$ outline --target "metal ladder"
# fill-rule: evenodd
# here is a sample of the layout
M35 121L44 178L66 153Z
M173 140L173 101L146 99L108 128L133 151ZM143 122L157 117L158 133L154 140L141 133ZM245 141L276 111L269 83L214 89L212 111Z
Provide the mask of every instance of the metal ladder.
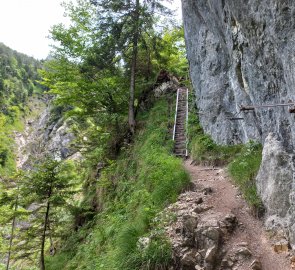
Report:
M173 132L174 150L175 155L181 157L187 157L188 155L188 138L187 134L188 120L188 89L184 87L178 89L177 92L176 106L175 113L175 119Z

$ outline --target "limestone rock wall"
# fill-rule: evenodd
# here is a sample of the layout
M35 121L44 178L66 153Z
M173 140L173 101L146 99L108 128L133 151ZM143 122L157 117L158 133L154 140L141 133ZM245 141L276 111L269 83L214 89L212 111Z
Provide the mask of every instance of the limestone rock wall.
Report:
M293 247L295 243L294 231L295 221L294 196L292 190L295 184L293 175L294 171L295 121L295 115L288 112L294 106L286 107L257 108L253 111L240 112L240 105L254 105L277 104L295 102L295 2L291 0L182 0L183 15L188 58L190 65L190 75L196 94L196 102L199 109L200 121L206 133L210 134L216 142L223 144L245 143L251 139L259 141L264 145L262 166L257 178L257 186L267 210L267 216L272 218L271 227L283 227L285 232L289 234ZM237 116L245 119L234 121L229 119Z
M70 127L65 119L60 115L54 119L52 119L52 113L51 111L53 107L49 99L41 99L35 98L35 100L29 104L30 108L34 113L25 119L25 128L23 132L16 132L15 137L16 147L17 167L27 170L31 169L37 162L46 156L50 156L57 160L66 159L71 157L75 158L74 155L79 156L79 154L71 147L71 143L74 141L75 137Z

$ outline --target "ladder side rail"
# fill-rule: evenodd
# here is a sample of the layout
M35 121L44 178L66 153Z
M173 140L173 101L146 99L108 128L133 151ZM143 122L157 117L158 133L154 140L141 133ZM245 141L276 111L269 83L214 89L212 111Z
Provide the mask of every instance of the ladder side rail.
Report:
M187 158L188 154L188 87L186 90L186 153L185 155Z
M179 89L177 89L177 96L176 103L175 114L175 118L173 132L173 142L175 139L176 126L177 118L178 108L179 94Z

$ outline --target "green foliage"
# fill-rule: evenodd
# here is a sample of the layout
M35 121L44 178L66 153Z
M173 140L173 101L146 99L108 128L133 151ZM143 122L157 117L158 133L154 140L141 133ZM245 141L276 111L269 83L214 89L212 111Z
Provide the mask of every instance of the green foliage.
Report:
M9 116L6 116L0 113L0 176L5 177L3 176L8 176L13 175L16 169L15 157L14 152L14 144L13 135L15 130L20 130L21 128L21 124L18 119L20 118L19 113L17 109L17 113L13 121L11 119Z
M192 109L189 114L188 130L189 138L189 148L191 155L192 159L201 164L210 165L225 165L232 161L235 157L242 149L242 145L234 145L230 146L220 145L216 144L208 134L204 134L202 127L200 125L196 111Z
M68 234L64 235L64 250L55 258L48 258L46 266L50 269L126 269L147 269L153 265L155 269L167 265L172 253L168 243L162 233L152 238L151 243L144 252L138 248L138 239L152 232L153 220L157 212L176 199L178 194L188 182L188 176L182 167L181 161L172 156L172 143L167 132L170 121L166 102L162 101L149 113L140 113L138 120L138 127L145 126L136 134L134 147L127 146L126 126L128 113L128 90L132 75L136 76L135 103L138 108L140 94L150 86L150 82L160 69L167 68L183 76L187 65L184 57L182 32L177 30L169 36L168 29L163 35L154 29L156 18L155 11L166 11L159 1L93 1L79 0L77 5L66 5L66 11L71 20L71 25L67 27L59 25L52 28L52 39L58 43L52 59L46 65L46 69L41 72L43 83L55 96L56 108L62 108L63 113L68 117L77 139L75 145L84 155L82 174L85 180L83 187L83 197L73 210L75 217L75 229L79 231L72 235ZM86 227L93 218L96 211L100 212L91 223L93 227L90 234ZM135 63L131 59L136 60L137 72L132 72ZM154 52L158 49L164 52ZM180 53L177 48L182 48ZM166 37L161 41L162 36Z
M157 48L154 52L152 61L152 65L158 70L162 70L162 69L166 70L172 74L177 75L175 76L186 78L188 75L188 63L186 57L186 53L184 37L184 31L182 27L175 27L173 28L169 28L165 29L161 35L161 38L157 40Z
M2 43L0 43L0 112L9 116L10 106L23 104L27 99L29 95L30 97L36 88L40 87L36 80L39 79L37 70L41 68L41 63L34 59L25 55L12 50L6 46Z
M5 149L0 149L0 164L3 168L4 167L8 158L8 150L4 148Z
M126 147L116 161L111 163L102 173L97 182L97 191L104 203L101 213L97 214L95 223L89 232L85 226L74 235L68 237L63 252L56 257L48 259L47 269L56 269L57 260L64 262L59 269L164 269L170 263L171 255L171 247L161 228L161 224L155 222L156 214L170 203L175 201L179 193L189 183L189 178L182 166L181 161L172 155L172 146L167 129L169 120L167 100L160 100L149 113L140 113L138 119L142 127L136 135L134 147ZM140 245L140 240L143 236L149 238L149 243L144 249Z
M70 211L74 206L73 195L77 193L77 178L76 169L72 162L58 162L48 158L44 161L40 162L31 172L20 172L12 178L1 183L2 190L0 198L0 208L1 212L0 221L2 228L0 232L4 235L13 235L12 242L4 241L1 247L1 252L8 253L8 249L11 250L11 264L18 269L21 263L23 269L31 269L39 264L40 252L43 248L54 249L57 242L71 225L73 221ZM5 218L1 217L5 212ZM21 224L17 226L13 224Z
M243 193L245 198L251 206L253 206L258 212L262 210L263 207L262 202L257 193L255 179L261 163L262 155L262 146L259 144L251 141L243 147L239 155L229 164L228 169L231 176L235 182L240 188Z
M199 163L209 165L213 165L218 166L227 164L241 151L242 147L241 145L225 146L216 144L209 135L203 134L193 139L191 143L192 146L191 151L191 155L193 159Z

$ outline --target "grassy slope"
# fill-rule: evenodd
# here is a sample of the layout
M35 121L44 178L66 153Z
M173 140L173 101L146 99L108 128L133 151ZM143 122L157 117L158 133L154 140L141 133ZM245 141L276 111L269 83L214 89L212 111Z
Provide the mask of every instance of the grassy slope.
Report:
M104 196L105 210L98 214L91 227L82 229L67 240L67 244L62 252L55 256L47 258L47 269L57 270L62 269L92 269L125 269L162 269L170 263L171 255L171 247L161 228L161 222L155 219L157 213L170 203L176 200L177 196L189 182L189 177L182 166L182 161L172 156L172 142L168 133L168 125L172 118L168 114L168 103L164 99L157 102L150 112L142 113L139 117L138 122L141 127L136 136L134 146L126 148L115 162L105 170L98 183L107 191ZM138 240L142 237L149 237L151 243L145 248L140 247Z

